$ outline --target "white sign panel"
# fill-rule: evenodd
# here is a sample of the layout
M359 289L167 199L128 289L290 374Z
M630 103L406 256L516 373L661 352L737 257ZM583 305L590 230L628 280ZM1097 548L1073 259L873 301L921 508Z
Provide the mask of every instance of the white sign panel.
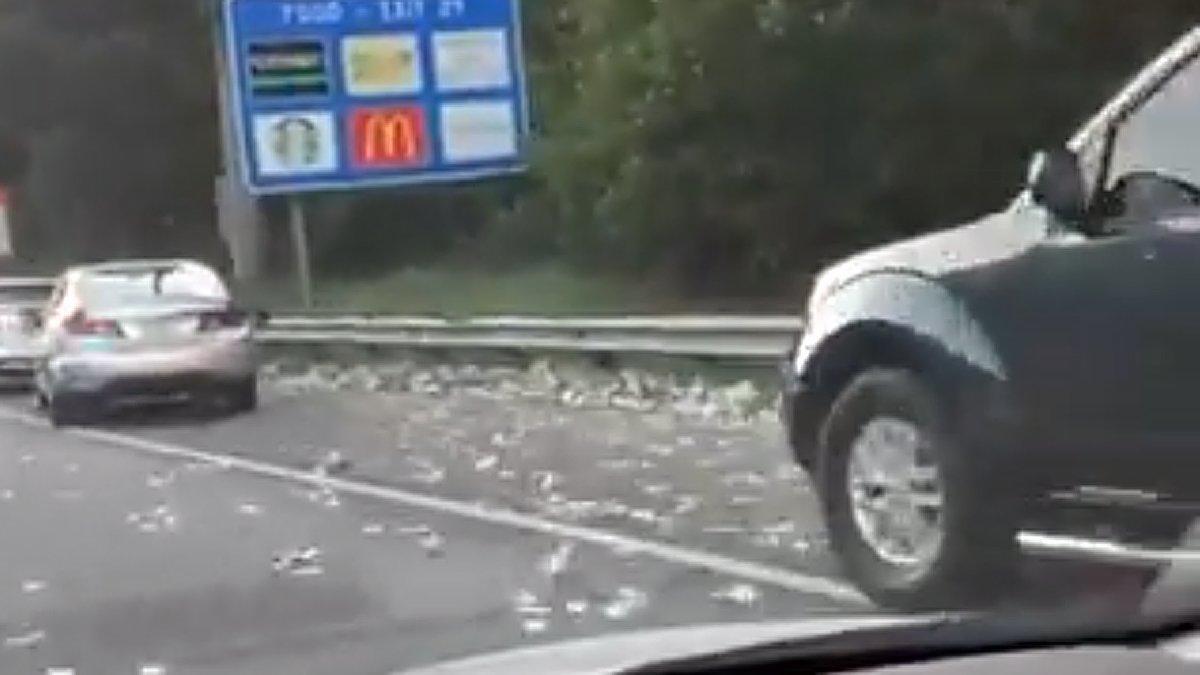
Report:
M413 34L398 33L390 35L353 36L344 38L343 47L344 79L347 93L353 96L413 95L420 92L423 87L420 53L417 36Z
M443 151L446 161L453 163L464 163L494 160L512 157L518 154L517 140L518 136L516 114L510 101L483 101L446 104L442 106Z
M507 33L502 30L470 30L442 32L435 33L433 38L436 67L437 88L444 92L509 88L512 84Z
M255 115L253 132L258 172L264 176L288 176L332 172L338 168L338 146L335 120L331 112L298 111Z

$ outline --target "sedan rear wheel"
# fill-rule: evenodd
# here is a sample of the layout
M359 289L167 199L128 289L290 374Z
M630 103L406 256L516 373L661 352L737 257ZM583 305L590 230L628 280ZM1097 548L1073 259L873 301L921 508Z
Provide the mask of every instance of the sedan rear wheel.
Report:
M99 402L91 397L76 394L68 395L53 395L49 400L48 405L49 414L52 425L57 427L85 425L98 415L97 406Z
M256 377L251 376L230 388L228 394L231 410L236 413L244 413L253 412L258 406L258 385Z

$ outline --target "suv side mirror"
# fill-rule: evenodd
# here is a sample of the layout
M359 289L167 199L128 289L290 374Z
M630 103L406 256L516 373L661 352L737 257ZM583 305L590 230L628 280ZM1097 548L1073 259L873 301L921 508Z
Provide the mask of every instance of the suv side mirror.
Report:
M1082 224L1087 214L1088 204L1084 179L1078 156L1071 150L1064 148L1038 152L1031 162L1028 182L1034 203L1044 207L1057 218L1069 224Z

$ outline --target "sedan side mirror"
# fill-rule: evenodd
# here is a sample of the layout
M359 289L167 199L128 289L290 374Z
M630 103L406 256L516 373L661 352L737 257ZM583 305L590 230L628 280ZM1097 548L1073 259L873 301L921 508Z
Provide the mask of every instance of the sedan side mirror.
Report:
M1037 204L1044 207L1058 219L1072 225L1081 225L1085 219L1088 211L1088 202L1083 174L1078 157L1073 151L1064 148L1038 152L1031 163L1028 181L1033 200Z

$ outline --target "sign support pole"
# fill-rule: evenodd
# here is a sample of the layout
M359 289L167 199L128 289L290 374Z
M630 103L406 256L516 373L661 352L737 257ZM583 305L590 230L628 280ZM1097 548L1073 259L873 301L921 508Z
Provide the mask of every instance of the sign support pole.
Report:
M297 196L293 196L288 199L289 226L294 247L295 259L295 269L301 301L304 309L313 309L313 283L307 222L302 199Z
M266 235L259 204L250 194L240 179L242 159L239 154L238 139L231 100L228 61L231 52L225 43L224 20L219 0L200 0L202 15L211 25L217 100L220 106L219 122L220 160L214 186L218 233L224 241L231 260L233 277L239 281L261 280L264 270L263 255Z
M13 257L15 254L15 247L13 233L11 227L11 222L9 204L9 193L5 186L0 185L0 259Z

